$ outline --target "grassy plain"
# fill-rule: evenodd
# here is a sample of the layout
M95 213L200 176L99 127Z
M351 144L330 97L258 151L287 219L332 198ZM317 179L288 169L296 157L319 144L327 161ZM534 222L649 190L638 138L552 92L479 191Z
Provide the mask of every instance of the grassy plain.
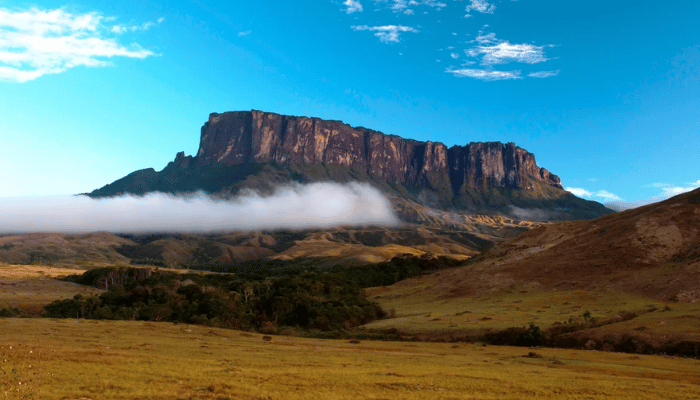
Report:
M700 360L601 352L485 346L470 344L403 342L363 342L355 344L344 341L275 336L269 341L263 341L261 335L199 326L123 321L28 319L0 319L0 352L3 359L1 381L8 398L61 399L227 399L298 399L321 398L346 399L368 398L381 399L467 398L474 399L602 399L620 398L651 399L692 399L700 392Z
M629 312L639 313L636 318L596 328L595 337L631 335L647 339L654 343L685 340L700 341L700 303L674 303L664 302L639 295L600 288L592 290L547 290L515 285L508 288L498 288L473 296L454 296L436 292L429 276L417 279L405 280L389 287L371 288L367 290L369 299L377 302L386 310L393 310L394 318L378 320L364 326L370 329L387 329L394 328L406 333L432 338L461 339L489 330L500 330L512 327L523 327L533 324L543 329L570 321L581 322L586 311L595 319L611 319Z

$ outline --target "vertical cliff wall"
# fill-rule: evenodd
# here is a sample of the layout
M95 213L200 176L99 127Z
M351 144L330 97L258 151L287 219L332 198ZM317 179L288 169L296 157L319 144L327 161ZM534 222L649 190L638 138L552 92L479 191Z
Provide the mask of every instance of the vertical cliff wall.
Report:
M331 121L314 118L286 116L254 110L211 114L201 131L200 147L197 155L198 163L203 166L219 163L230 165L274 162L279 163L313 164L319 163L352 167L389 182L412 186L423 186L440 187L449 184L455 194L468 189L509 188L526 190L533 180L558 188L562 188L560 178L537 166L534 155L510 143L504 145L498 142L476 143L448 148L441 143L415 141L362 128L354 128L339 121Z

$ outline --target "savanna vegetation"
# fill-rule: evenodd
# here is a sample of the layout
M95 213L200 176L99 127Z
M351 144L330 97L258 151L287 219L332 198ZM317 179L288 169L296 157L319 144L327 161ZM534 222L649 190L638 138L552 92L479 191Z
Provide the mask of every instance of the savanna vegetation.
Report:
M375 303L367 300L363 289L367 287L388 285L426 271L453 266L459 262L446 258L397 257L388 262L353 267L313 268L274 261L246 263L227 267L226 273L184 273L148 268L99 268L65 278L76 283L107 289L103 294L90 296L76 295L71 299L57 300L45 307L47 317L185 322L219 327L275 333L283 327L288 327L329 332L347 330L385 316L386 312Z

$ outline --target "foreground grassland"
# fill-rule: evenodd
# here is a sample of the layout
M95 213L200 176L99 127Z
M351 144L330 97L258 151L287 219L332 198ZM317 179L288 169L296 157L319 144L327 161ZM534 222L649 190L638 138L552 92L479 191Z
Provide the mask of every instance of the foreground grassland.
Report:
M466 344L396 342L350 342L278 336L263 342L261 335L199 326L121 321L30 319L0 319L1 389L11 398L54 399L227 399L297 399L320 398L347 399L422 399L426 398L515 399L605 399L615 398L654 399L695 399L700 391L700 360L601 352L485 346Z

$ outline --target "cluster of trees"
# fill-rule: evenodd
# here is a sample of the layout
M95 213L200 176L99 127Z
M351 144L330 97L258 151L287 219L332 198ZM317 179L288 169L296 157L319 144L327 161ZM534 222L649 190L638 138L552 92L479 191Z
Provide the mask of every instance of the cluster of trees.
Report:
M231 273L191 273L185 274L141 268L103 268L86 271L83 275L67 278L74 282L108 289L99 296L76 296L72 299L56 301L45 307L47 317L62 318L119 319L183 322L238 329L256 330L272 333L284 326L326 331L349 329L387 315L378 304L366 300L363 288L391 284L427 270L456 265L454 261L447 259L428 259L412 257L398 257L389 262L353 267L340 267L299 271L297 266L287 267L280 263L276 268L258 268Z

